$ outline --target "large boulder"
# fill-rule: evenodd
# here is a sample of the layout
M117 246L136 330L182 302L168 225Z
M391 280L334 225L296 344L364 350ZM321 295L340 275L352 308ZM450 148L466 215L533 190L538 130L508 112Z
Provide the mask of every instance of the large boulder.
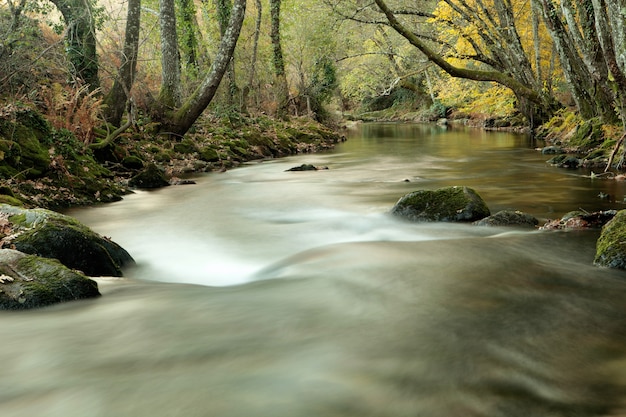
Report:
M10 249L1 249L0 254L0 310L16 310L37 308L63 302L100 296L97 283L78 272L69 269L56 260L43 258L33 255L29 255Z
M476 225L481 226L508 226L529 227L533 228L538 225L538 219L529 214L520 211L508 210L503 210L473 223Z
M402 197L391 210L391 214L413 221L420 222L438 221L445 222L470 222L482 219L490 215L490 211L481 197L472 189L468 187L455 186L432 190L421 190L410 193Z
M621 210L607 223L603 227L599 238L596 245L596 255L594 261L595 265L607 267L611 268L626 269L626 210Z
M127 251L111 240L96 233L73 218L52 211L41 209L25 209L4 204L0 204L0 247L12 248L25 253L59 260L66 267L79 270L90 276L122 276L122 266L134 263L133 259Z

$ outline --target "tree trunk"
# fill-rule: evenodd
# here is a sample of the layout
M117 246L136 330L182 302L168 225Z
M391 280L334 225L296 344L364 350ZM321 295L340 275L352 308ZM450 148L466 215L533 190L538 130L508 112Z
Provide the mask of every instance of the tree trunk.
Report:
M162 84L158 100L162 112L174 109L180 106L182 94L181 87L181 81L180 58L178 47L178 39L176 27L176 23L175 4L174 0L160 0L160 19L161 41L162 63Z
M253 44L253 49L248 77L247 85L243 88L241 102L241 109L243 112L247 112L247 103L249 94L253 87L255 76L258 51L258 45L261 31L262 15L262 4L261 0L255 0L256 9L257 13L256 13L254 37Z
M96 48L96 37L95 22L93 18L93 8L90 0L51 0L62 14L67 26L66 45L66 50L71 66L70 71L78 83L83 83L87 85L90 91L96 91L99 87L98 62Z
M187 69L191 70L195 74L197 74L198 66L198 40L196 33L197 22L195 16L196 10L194 2L191 0L178 0L181 19L181 36L182 48L185 58L185 62Z
M531 7L531 21L532 25L533 45L535 68L536 77L539 81L543 81L543 73L541 63L541 44L539 34L539 19L537 7L535 2L532 2Z
M200 116L210 103L214 96L232 58L245 16L246 0L235 0L231 13L228 27L220 43L218 52L209 72L206 76L201 84L192 95L185 101L181 107L173 112L166 114L161 127L162 132L179 136L183 136Z
M592 30L588 29L587 22L595 20L589 16L577 16L577 20L567 16L574 13L569 7L569 3L563 1L561 9L566 19L570 19L575 26L567 27L561 18L558 10L551 0L534 0L541 11L545 22L553 40L555 48L559 56L562 69L565 77L569 85L580 115L587 120L598 116L605 122L613 122L617 119L613 107L614 98L606 84L606 70L592 55L596 54L594 44L597 40ZM579 13L587 13L593 10L578 7ZM585 32L579 32L579 23Z
M289 97L289 93L281 42L280 31L280 14L281 0L270 0L271 30L270 34L271 36L273 59L272 58L274 73L274 92L277 103L277 115L280 117L286 117Z
M127 101L130 97L130 92L132 88L136 72L140 29L141 0L129 0L128 5L127 18L124 44L119 71L112 88L106 96L104 100L105 108L105 117L107 121L115 126L119 126L125 110Z
M614 80L615 99L622 124L626 125L626 112L625 108L626 92L626 66L624 62L626 50L626 46L624 30L625 23L622 10L616 7L614 2L607 3L605 0L592 0L594 10L595 18L594 26L607 68Z
M239 94L239 89L236 83L235 69L232 57L231 60L226 71L227 89L227 100L229 106L233 106ZM216 0L216 4L218 12L218 21L220 29L220 33L222 37L224 36L229 24L232 2L231 0Z

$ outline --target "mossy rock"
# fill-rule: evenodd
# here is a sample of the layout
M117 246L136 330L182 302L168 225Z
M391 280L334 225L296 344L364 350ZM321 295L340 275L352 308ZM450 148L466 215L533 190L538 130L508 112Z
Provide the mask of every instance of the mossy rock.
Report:
M596 255L594 261L594 265L620 269L626 269L626 210L620 210L602 229L601 234L596 244Z
M199 151L199 157L202 161L211 162L215 162L219 161L220 158L218 153L217 150L212 147L208 146L207 147L201 148Z
M122 166L129 169L142 169L144 166L144 162L139 157L132 155L125 157L121 162Z
M49 170L51 161L48 149L53 144L51 128L45 119L37 112L27 108L23 108L14 112L11 118L0 118L0 136L3 140L0 149L3 154L3 160L18 172L24 173L25 177L34 178L40 177Z
M566 168L575 169L581 166L581 160L573 156L564 154L560 154L548 160L547 163L561 168Z
M570 141L570 145L578 147L582 152L601 145L604 140L602 128L603 124L601 120L595 118L583 122L578 126Z
M296 128L286 127L286 132L298 142L309 143L313 143L321 140L320 135L313 132L306 131Z
M183 154L191 154L198 151L198 147L197 146L192 140L188 139L185 139L180 142L174 144L173 149L176 152Z
M530 227L535 228L539 222L536 218L529 214L518 211L510 210L503 210L480 220L475 222L474 224L480 226L507 226Z
M14 245L15 249L25 253L56 259L69 268L79 270L91 276L122 276L122 267L134 263L133 259L127 251L111 240L101 236L73 218L52 211L41 209L26 209L4 204L0 207L0 216L7 219L12 229L12 235L4 239L4 245Z
M38 308L69 301L96 297L100 296L97 283L79 272L69 269L56 260L43 258L33 255L28 255L15 250L3 249L0 252L0 310L18 310Z
M432 190L421 190L410 193L402 197L391 210L392 215L418 222L432 222L436 221L447 222L473 222L484 218L490 215L490 211L484 201L473 189L468 187L455 186Z
M47 172L50 168L51 159L47 147L42 144L38 139L38 134L31 129L19 124L14 124L10 140L3 140L0 146L3 156L3 161L11 167L14 172L23 172L27 178L36 178L40 177Z
M159 188L170 185L167 179L163 170L156 165L151 163L146 166L142 172L131 178L129 182L129 186L133 187L150 189L155 188Z

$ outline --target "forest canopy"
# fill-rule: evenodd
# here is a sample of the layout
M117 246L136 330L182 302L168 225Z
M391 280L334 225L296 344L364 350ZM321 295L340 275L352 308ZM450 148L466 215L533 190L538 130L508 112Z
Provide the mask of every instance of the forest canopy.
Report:
M471 113L520 116L531 128L545 122L561 108L575 109L583 119L597 118L607 123L623 123L626 116L623 102L626 91L626 31L621 2L602 0L533 0L525 3L506 0L451 0L408 2L401 0L322 0L307 2L296 0L128 0L122 3L99 0L1 0L2 38L0 45L0 85L4 99L39 103L57 97L73 98L93 112L93 118L119 129L133 123L138 112L158 124L158 129L172 137L182 137L206 110L266 114L281 118L308 115L319 120L330 120L334 114L362 112L402 104L430 118L444 117L448 109Z

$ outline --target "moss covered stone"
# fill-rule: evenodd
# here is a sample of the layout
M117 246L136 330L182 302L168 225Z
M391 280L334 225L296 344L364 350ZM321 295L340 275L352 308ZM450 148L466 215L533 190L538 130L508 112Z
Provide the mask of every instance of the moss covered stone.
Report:
M43 258L32 255L27 255L16 250L2 249L0 253L0 310L16 310L37 308L63 302L100 296L97 283L77 271L69 269L56 260Z
M434 190L421 190L410 193L402 197L391 210L391 214L400 217L413 221L420 222L438 221L445 222L473 222L489 216L490 212L484 201L472 188L455 186Z
M570 141L570 145L577 147L579 150L584 151L591 149L602 144L604 137L602 129L603 123L599 118L595 118L582 122L577 128Z
M626 210L621 210L604 226L596 245L596 255L594 261L594 265L620 269L626 269Z
M13 245L18 250L25 253L58 260L67 267L79 270L91 276L122 276L121 268L134 262L128 252L112 241L99 235L73 218L44 209L33 209L29 210L4 204L0 206L0 216L8 220L13 231L12 235L5 237L3 243Z
M198 151L198 147L197 146L192 140L188 139L185 139L180 142L173 145L175 146L173 147L174 151L183 154L190 154Z
M479 226L507 226L530 227L534 228L539 224L538 219L529 214L518 211L510 210L503 210L496 213L474 223Z
M132 169L142 169L144 166L144 162L139 157L132 155L125 157L121 162L121 163L125 168Z
M162 187L170 185L168 181L163 170L154 164L149 164L138 174L130 179L129 183L130 187L145 188L149 189Z
M199 152L199 157L202 161L211 162L215 162L219 161L220 157L216 149L210 146L206 146L208 147L203 147Z

